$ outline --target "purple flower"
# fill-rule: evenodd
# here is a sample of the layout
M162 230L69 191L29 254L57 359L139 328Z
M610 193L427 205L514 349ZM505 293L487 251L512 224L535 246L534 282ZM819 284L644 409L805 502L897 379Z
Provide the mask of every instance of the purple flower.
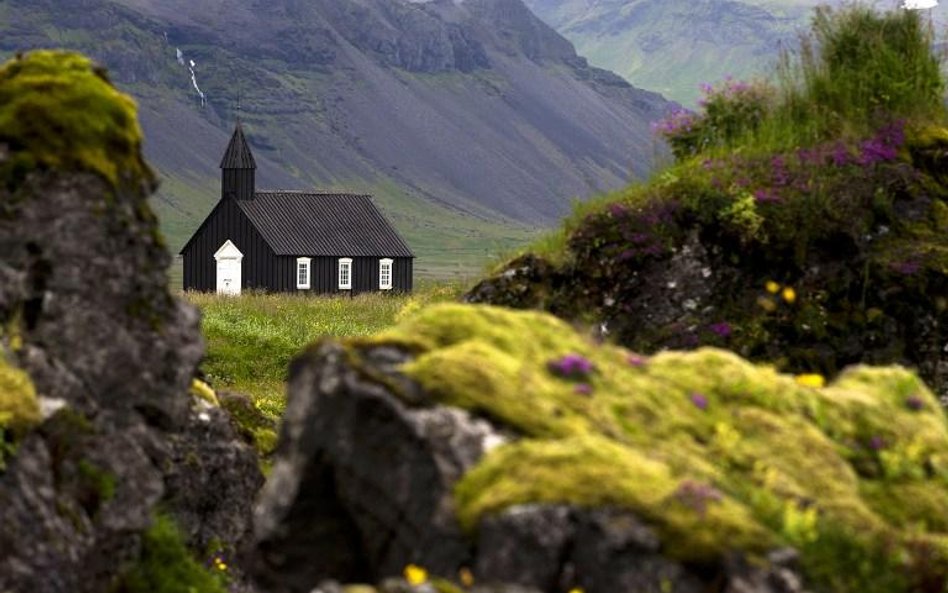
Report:
M779 203L783 200L775 191L768 188L755 190L754 195L755 201L762 204L769 203Z
M623 217L628 214L628 209L624 204L614 203L609 205L608 209L610 213L613 217L618 218Z
M701 410L706 410L708 406L708 398L704 395L697 392L693 392L690 396L690 400L694 406Z
M579 354L568 354L557 360L548 362L548 369L554 374L563 378L576 379L584 378L594 370L594 366L591 361Z
M584 383L579 383L574 388L574 393L581 395L585 395L587 396L592 394L592 389L591 385Z
M917 261L900 261L891 263L889 268L898 273L904 275L915 275L921 268L921 266Z
M802 148L797 151L797 157L800 163L805 165L810 164L818 164L820 161L820 157L817 151L804 148Z
M651 236L645 233L634 233L630 235L630 240L632 243L641 244L649 242L651 240Z
M638 250L632 249L626 249L617 256L617 260L620 262L624 262L628 260L636 258L639 254Z
M725 322L719 322L717 323L711 324L708 328L711 332L718 336L722 338L728 338L732 333L732 328L729 323Z
M628 355L627 360L628 364L634 367L639 368L644 367L647 363L647 358L637 354L633 354Z
M906 404L909 409L913 411L919 411L925 408L923 399L917 395L911 395L906 400Z
M651 244L653 245L646 246L642 251L643 254L651 256L658 256L664 253L665 249L660 245L656 244Z
M848 148L841 142L835 145L831 156L833 164L840 167L847 165L851 162L851 159Z
M870 438L869 445L870 449L875 451L879 451L887 447L887 443L880 435L875 435Z
M694 510L703 517L706 514L708 506L711 502L720 502L723 498L723 494L717 489L711 485L689 480L685 480L680 484L675 493L675 497L684 505Z

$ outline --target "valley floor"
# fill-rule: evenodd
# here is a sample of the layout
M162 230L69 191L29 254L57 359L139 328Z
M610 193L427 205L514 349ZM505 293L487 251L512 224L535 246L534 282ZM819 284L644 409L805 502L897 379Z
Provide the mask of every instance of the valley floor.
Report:
M207 381L217 390L233 391L250 395L258 409L273 420L277 420L282 413L285 402L285 379L289 362L308 345L322 338L371 335L392 325L404 314L428 304L456 300L467 286L463 280L421 280L416 283L416 291L412 294L365 294L352 297L251 293L234 298L202 293L182 293L185 299L202 311L202 332L206 341L206 355L201 367Z

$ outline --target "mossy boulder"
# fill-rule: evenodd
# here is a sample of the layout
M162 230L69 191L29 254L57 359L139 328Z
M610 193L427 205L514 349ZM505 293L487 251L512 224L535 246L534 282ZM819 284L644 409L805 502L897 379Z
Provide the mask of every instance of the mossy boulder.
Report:
M121 184L153 184L155 177L141 156L142 134L138 123L136 104L111 84L104 70L85 57L74 53L54 51L36 51L18 57L0 67L0 147L0 180L10 186L22 179L26 173L37 168L95 172L114 186Z
M262 481L255 452L235 435L226 412L188 395L203 352L196 311L169 294L167 269L170 259L147 201L155 180L141 157L141 134L132 100L111 86L105 73L81 55L41 51L17 57L0 68L0 357L0 462L0 591L107 592L122 572L147 562L148 527L159 508L179 524L184 547L202 553L210 543L232 555L249 534L252 499ZM40 418L36 395L40 395L45 418ZM189 566L165 566L169 574Z
M530 546L562 546L576 554L590 524L601 525L640 523L658 544L637 544L637 557L657 559L683 590L737 577L728 571L735 555L771 568L775 550L796 548L807 584L819 591L922 591L923 583L948 576L948 549L943 517L948 511L948 424L936 397L914 373L900 367L851 366L825 387L815 377L783 375L772 367L756 365L728 351L710 348L643 356L618 346L596 342L552 315L482 306L442 305L426 309L378 336L316 347L294 365L288 414L274 470L281 473L291 461L300 471L293 484L312 479L316 467L335 476L334 512L354 517L357 508L393 508L388 513L422 530L417 501L398 493L415 478L442 495L436 508L452 507L457 525L468 536L473 556L433 557L422 548L404 547L385 566L416 562L452 575L466 561L489 580L499 575L482 572L499 565L490 550L513 554L502 539L489 546L483 538L503 534L534 542L515 554L536 554ZM495 433L472 459L433 480L425 468L440 433L419 428L421 419L447 406L487 420ZM568 584L603 592L608 554L601 554ZM279 499L284 517L294 517L303 531L312 523L293 513L285 492L305 493L282 482L263 500L264 509ZM355 457L368 467L392 466L373 477L368 470L352 482L350 465ZM427 530L444 534L451 525L429 522ZM589 513L616 512L620 518L594 520ZM389 427L384 434L368 433L385 419ZM391 492L377 490L376 480L392 484ZM395 438L395 425L415 436ZM356 546L355 557L378 559ZM387 441L391 456L371 443ZM549 581L525 583L549 590ZM555 576L563 579L564 565L556 565ZM391 472L409 472L396 481ZM636 572L642 583L652 577Z
M792 150L700 155L674 166L647 185L632 187L584 208L558 232L559 241L543 246L538 254L514 260L469 292L466 300L546 310L569 320L600 327L619 343L644 353L712 346L726 348L752 360L770 363L789 373L818 373L833 377L850 364L901 364L914 367L939 396L948 394L948 365L945 353L945 328L948 324L948 186L944 177L945 128L898 121L882 126L872 136L847 138ZM531 262L531 273L522 272L525 261Z

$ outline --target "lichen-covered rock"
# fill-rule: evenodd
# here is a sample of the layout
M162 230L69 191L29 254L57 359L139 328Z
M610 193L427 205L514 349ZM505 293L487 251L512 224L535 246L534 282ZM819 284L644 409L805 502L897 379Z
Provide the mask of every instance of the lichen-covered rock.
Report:
M428 308L378 336L316 346L292 365L289 405L271 480L258 507L257 532L261 582L271 591L307 591L326 578L374 582L414 563L449 579L467 567L479 583L506 582L553 592L578 587L590 592L636 590L789 592L830 587L835 591L925 591L925 583L948 577L948 423L933 393L912 373L897 367L852 367L826 387L820 377L790 377L722 350L667 352L648 358L611 345L596 343L550 315L481 306L444 305Z
M224 413L190 397L187 392L203 350L194 310L169 295L166 270L170 260L146 199L155 182L140 154L141 137L133 102L113 88L101 70L79 55L37 51L0 66L0 362L0 414L5 416L14 400L18 445L0 475L0 590L42 592L109 591L140 558L144 533L160 509L182 524L188 544L201 551L212 545L235 548L248 532L251 499L261 480L253 451L236 438Z

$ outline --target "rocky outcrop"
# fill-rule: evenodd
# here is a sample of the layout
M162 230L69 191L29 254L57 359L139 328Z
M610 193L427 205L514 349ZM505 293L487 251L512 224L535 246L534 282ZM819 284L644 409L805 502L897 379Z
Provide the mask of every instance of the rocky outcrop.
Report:
M597 345L551 316L489 307L446 305L429 308L379 336L342 343L327 341L313 347L291 365L288 406L271 475L257 508L255 574L263 590L284 593L308 592L327 581L379 582L412 565L424 568L435 591L471 579L478 585L514 585L540 591L708 591L786 593L802 591L811 579L818 589L828 575L848 574L841 590L858 591L863 579L892 579L894 590L909 590L903 570L881 560L869 573L847 572L844 548L865 559L895 553L889 546L927 546L890 517L894 497L912 496L902 485L905 479L936 497L945 491L937 478L890 465L903 445L915 439L926 452L948 451L948 427L934 397L916 377L901 369L849 369L834 386L816 388L717 350L664 354L649 359L609 345ZM907 563L921 571L944 571L920 557Z
M170 259L146 200L155 183L140 155L140 136L133 103L110 86L104 73L77 55L40 52L16 59L0 69L0 328L0 359L28 374L44 414L42 422L19 439L0 481L0 590L43 592L109 591L139 556L143 534L159 512L171 515L183 528L185 540L195 549L238 548L248 533L250 503L262 480L253 451L236 439L225 412L187 395L203 350L196 311L168 294L166 270Z
M451 575L470 562L471 548L454 515L450 492L453 485L487 450L505 440L496 428L458 409L409 409L387 390L348 364L345 350L336 344L328 343L314 349L295 362L291 371L290 396L274 465L257 510L256 533L260 558L259 580L272 591L308 591L326 577L346 581L371 580L399 573L408 562L419 562L439 574ZM407 359L401 350L382 348L367 352L368 359L377 361L380 372L390 373L392 366Z
M692 162L670 179L628 191L624 197L573 222L554 264L542 255L528 255L508 263L500 272L476 285L466 296L466 301L546 310L564 318L600 325L612 339L643 353L708 346L726 347L754 360L770 362L792 373L816 372L830 377L854 363L912 365L942 397L948 397L948 233L948 190L943 173L948 131L934 127L920 130L884 130L851 148L841 142L799 151L751 158L736 156ZM870 152L880 145L888 151L883 159Z

